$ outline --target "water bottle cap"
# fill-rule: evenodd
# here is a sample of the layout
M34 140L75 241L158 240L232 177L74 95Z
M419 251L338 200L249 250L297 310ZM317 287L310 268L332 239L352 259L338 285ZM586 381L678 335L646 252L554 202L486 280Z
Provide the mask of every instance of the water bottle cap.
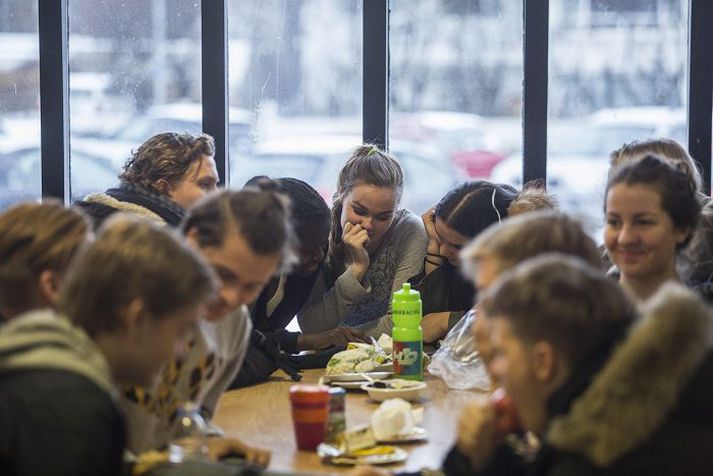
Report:
M411 284L407 282L402 284L402 289L395 292L394 295L394 300L403 301L416 301L420 300L420 292L416 290L411 290Z

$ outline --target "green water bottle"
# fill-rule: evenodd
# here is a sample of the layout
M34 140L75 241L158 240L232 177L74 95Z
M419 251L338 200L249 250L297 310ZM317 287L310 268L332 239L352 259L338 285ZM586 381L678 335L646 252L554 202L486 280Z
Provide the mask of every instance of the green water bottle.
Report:
M423 360L422 356L423 346L423 337L421 325L422 313L422 304L419 291L411 290L411 286L408 282L403 284L402 289L394 293L392 303L392 314L394 326L392 334L393 342L393 367L395 376L406 379L417 380L423 380Z

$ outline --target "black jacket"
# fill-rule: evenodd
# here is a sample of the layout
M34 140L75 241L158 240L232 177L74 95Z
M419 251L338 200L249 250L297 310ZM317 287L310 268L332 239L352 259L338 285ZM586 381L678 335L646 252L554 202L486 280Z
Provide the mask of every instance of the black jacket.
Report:
M287 331L286 327L303 306L313 286L319 271L315 271L312 275L305 277L293 275L288 275L285 280L283 298L268 318L266 309L268 301L273 297L275 289L279 281L279 277L274 278L272 282L268 284L250 309L253 327L250 343L242 366L230 388L239 388L267 381L271 374L279 368L292 376L295 380L299 379L297 372L300 367L299 361L285 354L294 354L298 352L297 341L300 333Z
M111 397L91 381L80 375L60 370L24 370L1 374L0 379L0 475L65 475L100 476L121 474L122 456L126 441L126 429L123 417Z
M413 287L421 293L423 315L438 312L450 312L448 329L451 329L465 313L473 307L476 297L476 291L472 284L464 278L459 269L446 262L426 276L424 268L417 276L408 279Z
M117 475L122 471L122 456L126 441L126 428L122 414L117 404L117 395L110 369L101 351L85 333L49 310L37 310L14 318L0 327L0 475Z

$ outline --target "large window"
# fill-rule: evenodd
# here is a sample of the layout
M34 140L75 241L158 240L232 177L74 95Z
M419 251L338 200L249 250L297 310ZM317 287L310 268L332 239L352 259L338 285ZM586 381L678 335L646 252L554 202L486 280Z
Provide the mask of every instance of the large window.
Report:
M0 210L18 201L40 198L41 192L41 180L39 150L40 141L39 116L39 71L38 18L36 5L29 7L23 0L0 2L0 50Z
M507 155L521 148L522 45L522 8L517 2L488 2L392 0L390 23L390 144L406 143L441 158L440 175L449 174L449 180L441 176L427 187L434 204L449 189L464 179L489 178L493 170ZM425 210L419 200L405 195L405 204L419 213Z
M232 117L239 115L245 118L250 135L230 152L231 186L240 187L253 175L284 176L288 174L307 180L320 190L329 203L336 184L335 170L343 163L352 148L361 142L362 66L362 0L230 0L229 5L229 93ZM295 166L287 166L293 160Z
M522 187L523 167L528 178L543 176L565 209L584 218L595 236L601 225L602 188L610 150L629 140L664 135L686 143L690 116L691 144L710 181L709 113L710 75L705 48L710 44L711 3L705 0L552 0L548 2L491 0L177 0L41 0L0 0L0 96L0 206L41 195L42 176L50 194L67 188L72 199L113 186L129 154L153 134L163 131L202 131L205 116L208 129L222 140L222 85L209 70L227 58L227 164L218 153L219 170L227 166L226 182L237 188L253 175L294 175L308 180L330 202L339 168L351 149L365 138L387 142L408 175L403 204L419 213L461 180L483 178ZM64 158L50 147L62 142L50 133L40 145L39 112L62 112L46 105L58 104L61 78L50 73L68 51L69 183L62 183ZM62 132L65 118L60 113L43 115L45 132ZM38 24L47 25L42 46L43 84L53 85L40 93ZM66 20L69 27L68 45L59 45L51 30ZM223 19L223 7L227 12L227 43L221 46L222 28L210 23ZM66 19L60 19L61 8L38 9L38 4L56 7L66 1ZM545 13L549 12L549 37L544 33ZM689 89L696 99L685 112Z
M687 25L676 15L664 15L663 12L677 12L686 17L688 0L663 0L620 2L592 0L590 4L593 17L606 14L618 19L605 29L578 28L568 23L552 22L550 32L548 174L550 189L556 194L565 209L582 217L597 238L603 222L602 208L609 153L625 143L638 139L670 137L686 145L685 93L686 89ZM647 14L658 15L655 22L640 22Z
M190 0L157 0L150 2L135 0L119 2L111 0L69 0L69 70L71 157L71 198L76 199L90 192L101 191L116 184L121 167L132 152L143 142L156 133L170 131L198 133L202 131L200 55L200 3Z

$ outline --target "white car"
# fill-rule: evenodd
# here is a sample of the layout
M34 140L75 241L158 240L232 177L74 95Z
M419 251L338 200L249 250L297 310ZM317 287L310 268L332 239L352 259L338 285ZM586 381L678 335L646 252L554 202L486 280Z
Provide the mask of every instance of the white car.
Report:
M551 122L548 145L547 180L548 190L556 196L562 209L578 217L593 236L599 240L603 221L604 194L609 166L609 154L614 150L634 140L662 137L675 139L685 146L686 134L686 122L685 111L681 108L653 107L605 109L586 117L570 121ZM519 189L522 185L522 157L520 153L510 156L495 167L492 176L492 181L511 184Z
M41 180L40 151L37 140L0 140L0 210L20 201L35 200L41 195ZM71 181L70 196L72 201L79 199L88 193L99 191L117 184L117 178L109 163L105 160L82 153L74 153L70 165L70 173Z
M361 137L354 135L306 135L276 138L256 145L254 151L250 156L231 163L230 175L232 187L241 187L247 180L256 175L266 175L274 178L281 177L293 177L303 180L313 186L327 202L331 204L339 172L354 147L362 144ZM437 203L447 191L464 179L446 156L422 144L403 141L391 141L390 150L401 164L404 170L405 182L402 205L418 215Z
M71 150L81 152L108 159L118 172L127 159L131 156L132 151L136 149L146 140L157 133L166 132L185 132L197 134L202 132L202 106L197 103L176 103L151 107L145 114L135 116L122 128L112 136L104 138L77 138L71 141ZM231 155L245 152L250 142L251 123L252 115L249 111L230 107L229 114L229 142Z

